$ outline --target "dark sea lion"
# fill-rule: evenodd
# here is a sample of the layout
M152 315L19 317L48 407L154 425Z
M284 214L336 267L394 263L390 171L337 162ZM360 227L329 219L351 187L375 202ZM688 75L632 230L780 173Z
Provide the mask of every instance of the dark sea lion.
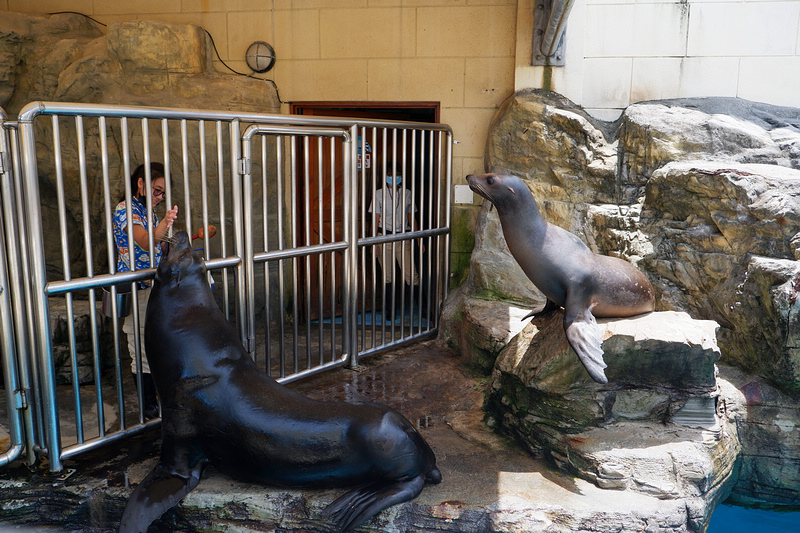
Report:
M525 273L539 290L547 297L547 302L540 314L560 306L565 309L564 325L568 341L592 378L599 383L607 383L604 368L602 341L595 317L626 317L654 311L654 291L648 279L633 264L618 258L594 254L578 237L561 228L543 220L531 191L522 180L514 176L490 173L466 176L471 189L492 202L497 209L508 248Z
M245 351L236 332L219 310L205 278L206 267L200 255L191 251L187 233L178 233L158 268L146 315L145 345L162 408L162 442L159 462L132 494L121 519L120 532L145 532L151 523L198 486L205 463L211 462L221 471L238 479L288 487L313 487L358 486L329 505L324 512L342 531L349 531L387 507L417 497L426 482L438 483L442 480L432 450L407 419L389 407L375 404L351 404L314 401L281 385L261 371Z

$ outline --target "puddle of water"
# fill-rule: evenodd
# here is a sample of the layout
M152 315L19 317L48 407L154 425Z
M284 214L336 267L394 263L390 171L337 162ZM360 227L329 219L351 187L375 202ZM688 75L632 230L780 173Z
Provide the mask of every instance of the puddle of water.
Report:
M750 533L757 532L780 533L795 533L800 531L800 511L772 511L748 508L730 505L718 505L711 518L707 533Z

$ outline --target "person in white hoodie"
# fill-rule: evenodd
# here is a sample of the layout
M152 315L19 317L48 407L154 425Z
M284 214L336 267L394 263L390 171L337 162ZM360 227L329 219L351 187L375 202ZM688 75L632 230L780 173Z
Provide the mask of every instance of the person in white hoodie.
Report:
M374 214L377 236L405 233L417 228L416 222L412 208L412 195L402 185L403 181L400 168L393 163L387 163L385 173L385 185L374 192L369 212ZM397 300L394 296L394 286L392 282L395 278L395 263L400 267L407 296L406 303L411 301L413 288L419 286L420 278L416 268L413 253L412 238L380 245L375 248L377 258L383 272L384 292L384 307L387 319L393 320Z

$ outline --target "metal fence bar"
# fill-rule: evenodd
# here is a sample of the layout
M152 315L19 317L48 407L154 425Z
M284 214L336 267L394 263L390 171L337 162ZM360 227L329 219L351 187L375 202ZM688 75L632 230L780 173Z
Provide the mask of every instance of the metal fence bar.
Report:
M18 344L15 337L16 326L14 321L15 311L12 296L13 289L9 280L9 271L15 268L18 258L15 253L17 236L10 222L14 212L13 201L15 195L12 177L12 159L10 149L9 132L4 129L0 132L0 198L3 214L0 218L0 365L2 365L8 418L9 448L5 450L0 450L0 467L20 458L25 448L23 414L27 400L25 391L22 387L20 372L24 362L19 361ZM5 114L0 114L0 121L5 122Z
M403 122L121 106L35 102L22 109L18 124L6 124L0 134L0 164L11 159L14 172L1 172L3 210L0 231L0 341L6 380L19 376L19 383L6 384L6 403L21 406L11 450L0 456L0 466L26 450L29 464L38 454L47 454L51 471L62 470L63 460L141 432L160 422L145 418L142 366L145 348L138 332L145 318L138 305L132 305L134 374L122 370L129 361L117 299L122 285L132 285L132 300L140 298L138 284L153 279L154 268L136 268L131 245L127 258L132 271L120 273L115 261L113 174L121 174L125 215L132 221L132 201L139 193L130 185L131 168L144 162L144 206L148 218L154 215L151 162L163 161L166 207L182 197L179 216L187 231L203 228L202 251L214 293L227 318L234 320L245 348L254 358L263 358L266 371L284 384L345 365L356 367L361 358L435 333L435 317L421 309L440 306L439 293L447 287L438 268L446 258L450 201L442 191L442 181L449 180L450 134L448 126ZM375 215L366 205L388 191L409 199L415 223L395 233L378 234ZM376 251L384 255L383 264L393 266L400 257L399 274L391 273L391 289L403 287L409 259L421 283L388 299L378 291ZM67 325L67 372L56 371L51 306L62 301ZM378 187L387 162L406 179L407 187ZM52 193L58 228L43 228L42 208ZM154 263L158 238L151 223L147 235L150 264ZM110 295L110 317L102 318L98 306L101 289ZM372 166L357 168L357 150L365 155L370 142ZM395 303L401 306L397 323L379 318ZM75 323L85 319L89 337L77 339ZM427 243L427 253L420 247L406 249L408 243ZM53 149L36 152L43 138ZM212 241L209 227L218 224L218 237ZM127 223L127 237L133 243L133 223Z
M37 374L38 362L35 356L34 315L30 284L23 282L30 279L30 265L27 240L21 237L21 228L27 227L25 210L22 192L21 157L18 124L3 124L11 139L12 177L7 186L11 187L9 194L4 196L4 206L7 250L11 253L8 265L12 292L15 333L17 346L20 386L26 407L23 412L26 449L26 463L35 464L37 451L43 447L44 423ZM5 173L3 177L8 178L9 173Z
M51 335L45 291L46 280L46 264L42 239L43 231L40 213L38 174L36 156L36 138L31 120L19 120L22 173L24 188L23 193L30 245L29 249L31 269L30 285L35 327L35 350L38 366L36 370L40 389L40 396L44 434L51 471L55 472L63 470L61 459L61 435L59 429L59 411L55 391L55 370L51 355L52 351Z

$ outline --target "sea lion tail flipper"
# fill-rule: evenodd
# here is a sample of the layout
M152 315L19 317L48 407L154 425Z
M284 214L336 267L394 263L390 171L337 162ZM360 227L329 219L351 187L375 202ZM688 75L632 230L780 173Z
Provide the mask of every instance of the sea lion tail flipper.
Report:
M342 532L347 532L353 530L384 509L396 504L413 499L421 492L425 484L425 477L421 475L408 480L391 482L381 481L373 483L351 491L340 497L325 508L322 515L331 519Z
M566 308L564 323L567 339L591 377L596 381L604 384L609 382L603 370L607 367L603 359L602 340L595 317L591 313L591 306L582 306L577 313L572 313L570 307Z
M125 508L120 524L119 533L142 533L146 532L151 523L176 504L198 485L205 461L201 461L186 476L175 473L173 468L169 468L160 461L155 468L145 477L132 494Z

